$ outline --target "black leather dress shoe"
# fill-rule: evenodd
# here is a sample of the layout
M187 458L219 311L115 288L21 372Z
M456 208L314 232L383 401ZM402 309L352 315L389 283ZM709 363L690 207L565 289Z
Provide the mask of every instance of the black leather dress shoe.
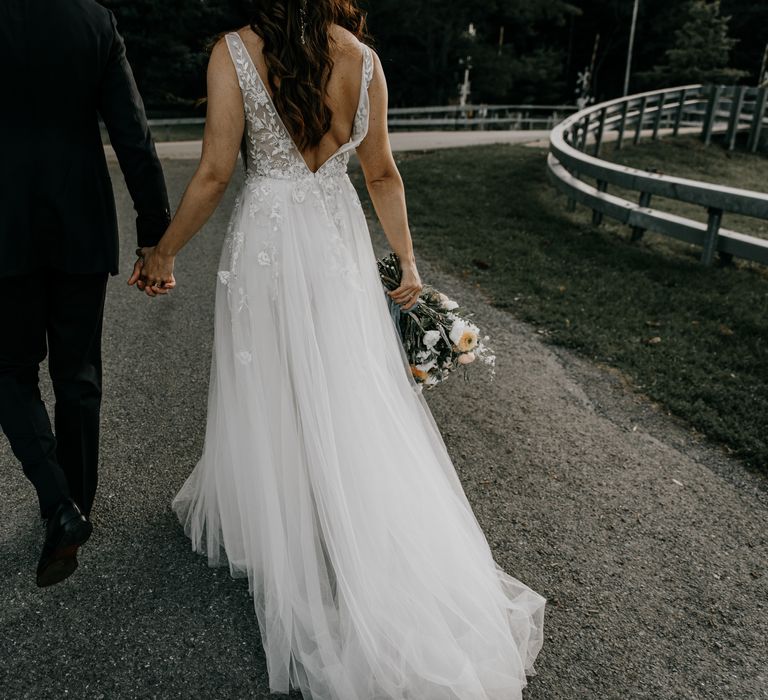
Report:
M61 582L72 574L76 569L78 564L76 555L78 548L88 540L92 532L92 525L71 499L65 499L47 521L46 530L46 537L37 570L37 586L44 587Z

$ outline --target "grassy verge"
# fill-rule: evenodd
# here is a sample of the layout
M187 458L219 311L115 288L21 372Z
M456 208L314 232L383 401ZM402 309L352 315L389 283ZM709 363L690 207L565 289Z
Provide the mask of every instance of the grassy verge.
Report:
M568 347L592 359L620 368L634 387L663 405L758 469L768 470L768 271L754 266L739 265L725 268L703 268L690 248L651 234L638 243L629 243L627 230L616 226L591 227L587 211L565 212L565 200L555 194L545 178L545 151L521 146L492 146L398 155L398 164L406 184L411 224L417 252L472 283L480 284L494 304L539 327L550 342ZM640 148L625 155L640 156Z
M611 143L607 143L601 154L603 158L632 167L719 184L763 192L768 191L768 159L763 155L755 155L742 151L729 152L717 145L706 147L699 138L690 136L653 142L649 141L616 152ZM768 238L768 221L726 213L723 219L723 227L743 233ZM652 203L654 207L700 221L707 221L705 208L658 197ZM638 194L614 188L613 193L635 200Z

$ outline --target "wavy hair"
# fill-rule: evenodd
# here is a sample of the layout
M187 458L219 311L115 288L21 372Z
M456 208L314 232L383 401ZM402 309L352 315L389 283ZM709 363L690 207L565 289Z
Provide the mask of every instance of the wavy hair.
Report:
M263 54L268 73L268 80L274 103L284 123L300 150L316 146L330 127L332 112L325 102L326 90L332 68L330 27L335 23L348 30L361 40L367 38L365 13L357 7L355 0L252 0L250 28L263 39ZM301 40L302 11L304 15L304 44Z

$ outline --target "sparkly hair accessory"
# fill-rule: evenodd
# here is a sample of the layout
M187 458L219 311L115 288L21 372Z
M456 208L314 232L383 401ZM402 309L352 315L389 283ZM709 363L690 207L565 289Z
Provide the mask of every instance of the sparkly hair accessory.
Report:
M299 17L300 15L300 29L301 31L300 38L302 45L306 44L305 35L306 22L307 0L300 0Z

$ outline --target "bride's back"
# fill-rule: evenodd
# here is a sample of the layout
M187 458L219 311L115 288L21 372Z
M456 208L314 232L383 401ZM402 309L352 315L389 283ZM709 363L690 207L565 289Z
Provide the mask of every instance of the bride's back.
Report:
M333 64L326 90L325 102L332 112L330 128L323 136L317 145L300 152L310 169L315 170L332 156L350 137L359 103L362 75L363 47L356 37L349 31L337 25L332 25L330 33L330 48ZM267 90L271 94L268 78L268 70L263 54L263 40L249 27L245 27L238 32Z

